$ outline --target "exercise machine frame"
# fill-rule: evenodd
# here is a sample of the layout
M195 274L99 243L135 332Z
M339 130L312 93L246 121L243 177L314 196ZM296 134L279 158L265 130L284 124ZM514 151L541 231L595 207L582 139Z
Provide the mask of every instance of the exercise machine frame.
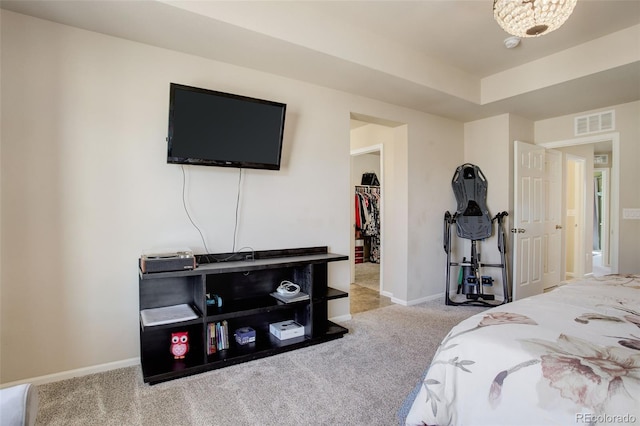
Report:
M448 210L444 217L444 248L447 258L445 302L448 305L471 305L494 306L506 303L510 300L506 255L506 241L503 223L503 218L509 215L504 210L491 219L486 204L486 199L488 184L486 178L478 166L469 163L465 163L457 168L452 179L452 188L457 200L457 211L452 215ZM497 244L501 259L501 263L496 264L482 263L478 251L477 242L493 236L495 223L497 223ZM462 262L451 262L451 228L452 224L456 224L457 236L471 241L471 253L469 261L464 256ZM495 295L484 293L484 286L493 286L493 277L480 275L481 268L500 268L502 272L503 298L501 303L488 303L495 300ZM459 267L457 294L465 294L467 300L461 302L452 300L450 296L451 276L451 267Z
M503 218L509 214L504 211L498 214L491 220L492 224L497 223L498 229L498 240L497 245L501 258L501 263L493 264L480 262L480 256L477 251L477 242L482 240L471 239L471 253L469 262L464 257L462 262L457 262L451 261L451 225L455 223L459 215L457 213L451 214L448 210L444 217L445 230L444 231L444 248L447 258L446 280L445 301L446 305L467 305L496 306L510 302L506 255L505 233L503 225ZM503 292L504 296L503 301L499 303L489 303L488 300L495 300L494 294L486 294L483 289L483 278L480 274L480 268L500 268L502 273ZM472 273L462 275L462 283L458 283L458 294L465 290L465 285L477 288L475 293L466 294L468 299L460 302L452 300L450 296L451 276L451 267L460 267Z

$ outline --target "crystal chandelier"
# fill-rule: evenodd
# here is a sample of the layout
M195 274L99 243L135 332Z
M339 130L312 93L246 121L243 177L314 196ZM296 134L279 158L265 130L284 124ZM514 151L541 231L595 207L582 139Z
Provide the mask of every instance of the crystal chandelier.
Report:
M560 27L568 18L571 14L576 4L577 0L494 0L493 7L494 17L500 26L508 33L518 37L535 37L552 32Z

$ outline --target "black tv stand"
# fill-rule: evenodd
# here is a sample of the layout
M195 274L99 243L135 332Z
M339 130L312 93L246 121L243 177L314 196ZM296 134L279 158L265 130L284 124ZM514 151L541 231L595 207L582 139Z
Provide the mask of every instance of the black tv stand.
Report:
M140 311L162 307L188 304L198 318L158 325L146 325L140 320L140 348L143 378L145 382L152 384L256 359L328 341L342 337L349 330L328 320L327 307L329 300L347 297L348 293L329 287L327 283L329 262L348 260L348 256L329 253L327 247L306 248L197 255L198 266L193 270L153 273L139 273ZM296 282L310 299L285 304L270 295L283 280ZM223 323L228 325L228 348L209 353L207 333L210 324ZM287 320L294 320L305 328L303 336L280 340L270 333L269 324ZM170 350L171 333L188 332L189 350L184 359L175 359ZM243 327L252 327L256 333L256 341L247 345L236 344L233 331ZM207 296L214 294L222 299L222 306L207 304Z

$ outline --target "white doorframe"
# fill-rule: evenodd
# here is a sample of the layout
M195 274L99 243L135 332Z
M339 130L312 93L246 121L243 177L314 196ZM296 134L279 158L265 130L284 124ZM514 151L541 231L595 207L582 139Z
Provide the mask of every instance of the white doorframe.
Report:
M351 157L379 152L380 156L380 174L379 178L381 198L380 199L380 260L379 283L379 292L385 295L389 294L383 293L384 285L383 286L384 268L384 212L385 208L384 197L384 144L377 144L352 150L350 152ZM355 258L354 251L355 241L352 227L351 238L351 250L352 259ZM354 277L355 262L350 262L351 268L351 277ZM351 210L351 222L353 222L354 212ZM352 210L354 204L352 201L350 204Z
M619 233L619 183L620 179L619 175L620 165L620 134L616 132L573 139L541 143L540 145L546 148L558 148L570 146L590 144L608 141L612 142L612 157L610 196L610 218L615 218L610 223L610 232L609 245L610 253L611 273L618 273Z

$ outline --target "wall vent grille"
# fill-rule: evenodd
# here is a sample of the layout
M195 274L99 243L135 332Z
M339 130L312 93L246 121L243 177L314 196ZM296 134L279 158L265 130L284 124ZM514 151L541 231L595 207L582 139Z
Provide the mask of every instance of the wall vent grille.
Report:
M613 110L594 114L576 117L574 121L575 132L575 136L577 136L594 133L614 130L615 126L615 114Z

